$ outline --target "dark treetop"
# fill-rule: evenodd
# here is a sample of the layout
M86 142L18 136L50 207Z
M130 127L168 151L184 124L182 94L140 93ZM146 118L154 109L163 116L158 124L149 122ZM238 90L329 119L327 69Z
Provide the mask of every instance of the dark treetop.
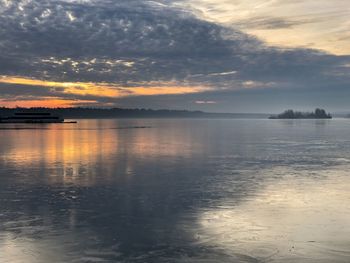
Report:
M330 119L333 117L323 109L316 108L314 112L302 112L290 110L287 110L280 114L271 116L268 118L273 119Z

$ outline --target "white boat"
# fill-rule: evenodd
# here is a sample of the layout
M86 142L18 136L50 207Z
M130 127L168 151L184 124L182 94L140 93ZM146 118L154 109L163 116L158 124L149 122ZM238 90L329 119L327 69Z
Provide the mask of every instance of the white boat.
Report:
M17 112L13 114L13 115L5 117L0 117L0 123L63 123L64 121L63 117L52 115L51 113L43 112L42 113L38 112Z

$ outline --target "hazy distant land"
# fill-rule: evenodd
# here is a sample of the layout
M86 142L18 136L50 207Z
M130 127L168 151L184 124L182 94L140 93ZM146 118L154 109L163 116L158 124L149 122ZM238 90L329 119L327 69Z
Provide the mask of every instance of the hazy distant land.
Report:
M33 108L8 108L2 107L0 110L0 116L6 116L11 115L15 112L49 112L56 115L59 115L67 119L73 118L77 119L86 118L267 118L270 114L258 113L214 113L199 111L175 110L171 110L135 109L113 108L104 109L106 108L83 108L79 107L65 108L45 108L41 107Z

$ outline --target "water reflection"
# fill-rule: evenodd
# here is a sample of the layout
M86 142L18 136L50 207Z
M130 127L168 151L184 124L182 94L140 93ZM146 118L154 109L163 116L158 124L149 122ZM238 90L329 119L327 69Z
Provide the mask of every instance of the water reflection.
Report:
M256 262L260 261L293 262L319 262L323 259L334 262L347 262L349 258L347 220L350 216L348 203L350 190L347 172L349 166L350 144L349 125L345 121L328 122L323 125L312 122L301 122L297 125L286 125L280 121L255 120L87 120L75 125L50 125L28 130L21 128L0 130L0 238L1 262L61 262Z
M111 176L120 175L133 175L133 165L134 161L143 162L148 160L155 162L164 158L174 157L191 158L192 151L199 151L200 144L196 144L188 134L183 134L184 130L167 128L167 133L160 129L154 129L150 126L138 126L139 121L100 121L92 120L90 121L80 121L78 125L63 125L37 126L34 130L24 126L16 125L12 131L8 125L6 130L1 132L6 136L6 141L1 140L2 152L0 159L2 166L10 168L24 175L29 174L28 169L33 169L32 175L42 174L43 180L48 180L52 183L61 183L87 185L93 185L99 182L97 177L103 176L102 182L108 181Z

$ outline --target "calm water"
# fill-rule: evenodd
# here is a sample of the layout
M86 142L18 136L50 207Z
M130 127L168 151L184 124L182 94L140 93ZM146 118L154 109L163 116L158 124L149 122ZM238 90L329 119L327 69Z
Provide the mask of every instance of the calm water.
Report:
M26 125L0 125L0 262L23 263L70 262L326 262L350 262L350 120L294 120L81 120L78 124Z

